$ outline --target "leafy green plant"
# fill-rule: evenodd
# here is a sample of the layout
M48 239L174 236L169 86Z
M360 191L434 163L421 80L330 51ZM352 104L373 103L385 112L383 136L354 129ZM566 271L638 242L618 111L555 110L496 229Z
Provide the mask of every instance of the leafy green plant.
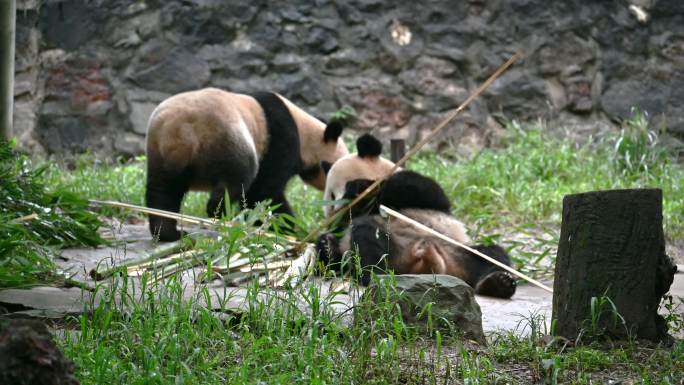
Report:
M65 280L55 275L52 259L59 247L80 246L94 246L104 242L96 232L101 224L95 213L89 210L87 202L75 194L62 188L49 192L42 178L43 168L34 169L28 158L16 152L12 143L0 142L0 287L12 287L42 281Z
M620 134L616 137L612 157L617 170L627 176L632 176L642 172L647 173L652 169L661 164L666 164L670 162L671 158L671 154L660 142L658 133L650 128L647 114L636 109L633 109L631 118L625 121L622 126Z
M542 366L545 372L545 383L552 385L557 385L559 382L559 375L562 370L562 359L558 356L554 356L554 357L542 360Z
M670 294L666 294L663 299L661 306L663 306L667 313L664 316L666 322L671 333L677 334L684 331L684 314L681 310L684 305L684 297L679 297L676 301L674 296Z
M352 120L356 118L356 111L350 106L346 105L336 111L331 115L331 121L336 121L345 124Z
M603 295L598 297L591 297L590 302L590 316L588 330L586 330L584 335L592 339L596 339L605 336L607 328L604 323L606 314L609 318L609 321L613 330L618 326L618 322L624 327L627 332L629 331L624 318L619 312L614 302L607 296Z

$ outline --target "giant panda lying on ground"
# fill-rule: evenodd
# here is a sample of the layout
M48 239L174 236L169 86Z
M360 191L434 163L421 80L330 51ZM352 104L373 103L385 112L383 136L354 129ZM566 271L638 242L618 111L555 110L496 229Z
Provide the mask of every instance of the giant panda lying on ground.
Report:
M178 212L184 195L189 190L202 190L211 192L206 211L209 216L221 215L225 212L224 197L226 192L232 201L245 201L249 207L262 200L271 199L272 204L280 204L276 212L292 214L284 193L287 181L297 173L307 183L321 190L326 186L322 162L332 163L349 152L340 137L342 126L337 122L326 125L278 94L268 92L246 95L211 88L177 94L162 102L152 113L148 124L147 139L147 176L146 199L148 207ZM176 241L182 234L176 229L176 220L150 215L150 231L162 241Z
M340 271L347 270L360 275L361 284L368 286L372 272L393 271L397 274L448 274L461 278L475 289L478 294L510 299L516 289L516 282L509 273L466 250L423 232L411 225L393 218L384 218L379 215L379 204L390 207L415 220L462 243L470 245L472 241L467 237L464 225L450 214L450 203L442 188L433 180L411 171L398 171L382 183L377 193L365 202L361 202L364 212L355 211L351 213L351 224L339 239L332 231L319 236L316 245L320 260L334 270ZM474 245L472 248L510 266L510 256L499 246ZM374 181L365 179L346 180L345 199L353 199ZM344 258L348 251L358 251L361 272L354 272L355 263ZM342 176L341 172L333 174L331 169L327 183L340 183L335 178ZM357 163L354 167L361 167L362 163Z

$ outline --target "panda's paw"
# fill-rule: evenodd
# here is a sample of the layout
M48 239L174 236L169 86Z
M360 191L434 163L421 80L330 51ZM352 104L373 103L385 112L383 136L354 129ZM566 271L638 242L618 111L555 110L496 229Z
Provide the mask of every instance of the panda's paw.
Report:
M174 229L172 230L160 231L157 240L160 242L171 242L179 240L182 237L187 235L188 233L185 231L179 231Z
M339 242L335 236L331 233L324 233L317 238L316 245L316 250L318 254L318 258L324 265L328 265L329 263L334 262L335 257L339 248Z
M475 290L477 294L508 299L513 296L516 290L517 284L512 275L504 271L495 271L482 278L476 285Z

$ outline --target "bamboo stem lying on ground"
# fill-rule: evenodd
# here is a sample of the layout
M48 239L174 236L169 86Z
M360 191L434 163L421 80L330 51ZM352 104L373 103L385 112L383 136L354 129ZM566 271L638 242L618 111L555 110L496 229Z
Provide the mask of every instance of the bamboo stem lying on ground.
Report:
M90 276L95 280L101 280L107 278L120 271L127 271L129 266L137 265L149 262L178 251L185 247L191 247L195 241L188 237L187 240L182 239L178 241L167 243L160 246L141 255L140 257L126 261L122 264L110 267L98 265L98 266L90 271Z
M212 226L216 224L217 220L198 217L162 210L136 205L113 201L109 201L89 200L90 205L91 204L102 206L108 206L122 208L153 215L176 220L182 223L197 225ZM230 225L230 221L226 224Z
M470 247L428 227L402 214L383 205L380 205L380 210L385 213L400 220L410 224L441 239L471 252L505 270L551 293L554 293L552 289L538 281L484 254L477 250Z
M295 260L278 260L269 262L257 263L250 265L249 264L238 268L231 267L231 271L233 269L238 270L242 272L249 272L253 271L258 272L263 271L280 270L278 269L288 268L292 265Z
M188 259L189 258L197 259L204 252L199 252L195 250L188 250L178 253L172 254L164 258L156 259L139 264L131 265L127 265L127 270L129 274L137 273L141 273L146 270L157 270Z
M213 272L217 273L222 274L235 271L245 266L252 264L257 264L253 261L257 258L242 257L242 253L237 253L232 255L229 259L228 264L216 264L212 266ZM277 258L282 252L280 249L275 251L271 252L262 257L257 259L263 263L269 263L276 260ZM224 259L224 256L216 259L217 260Z
M34 220L38 218L38 214L37 213L33 213L28 215L17 218L14 219L9 222L14 224L18 223L25 222L25 221Z
M152 278L152 282L156 282L182 271L187 270L206 263L205 253L200 253L198 254L192 254L190 258L184 258L180 259L176 262L165 266L160 269L154 270L154 277Z
M293 279L297 279L301 280L308 276L314 266L317 259L315 249L313 245L308 245L298 258L294 260L289 268L283 274L272 281L276 287L284 286L289 281Z
M89 204L122 208L147 214L156 215L162 217L176 220L181 223L201 226L207 228L212 228L219 225L230 227L237 225L231 221L221 221L214 219L203 218L157 209L136 205L114 201L109 201L89 200ZM275 234L262 230L258 230L253 234L257 236L261 235L272 238L275 237L281 238L288 242L292 243L297 242L297 239L291 236L280 234Z

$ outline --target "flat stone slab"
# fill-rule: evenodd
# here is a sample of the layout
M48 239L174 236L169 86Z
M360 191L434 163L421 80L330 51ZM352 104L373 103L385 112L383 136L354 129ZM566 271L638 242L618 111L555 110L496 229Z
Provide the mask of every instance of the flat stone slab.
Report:
M483 329L487 332L493 332L510 331L522 334L527 334L530 330L528 320L534 318L538 320L544 321L548 329L550 325L552 313L552 294L542 289L532 285L524 284L519 284L515 294L511 299L505 299L476 295L476 299L481 308L483 319ZM543 282L549 287L553 284L549 282Z
M18 310L12 312L12 314L46 318L62 318L67 315L72 315L81 314L84 310L85 304L92 300L92 294L79 288L58 288L50 286L40 286L27 289L6 289L0 291L0 304L4 304L9 307L9 310Z

